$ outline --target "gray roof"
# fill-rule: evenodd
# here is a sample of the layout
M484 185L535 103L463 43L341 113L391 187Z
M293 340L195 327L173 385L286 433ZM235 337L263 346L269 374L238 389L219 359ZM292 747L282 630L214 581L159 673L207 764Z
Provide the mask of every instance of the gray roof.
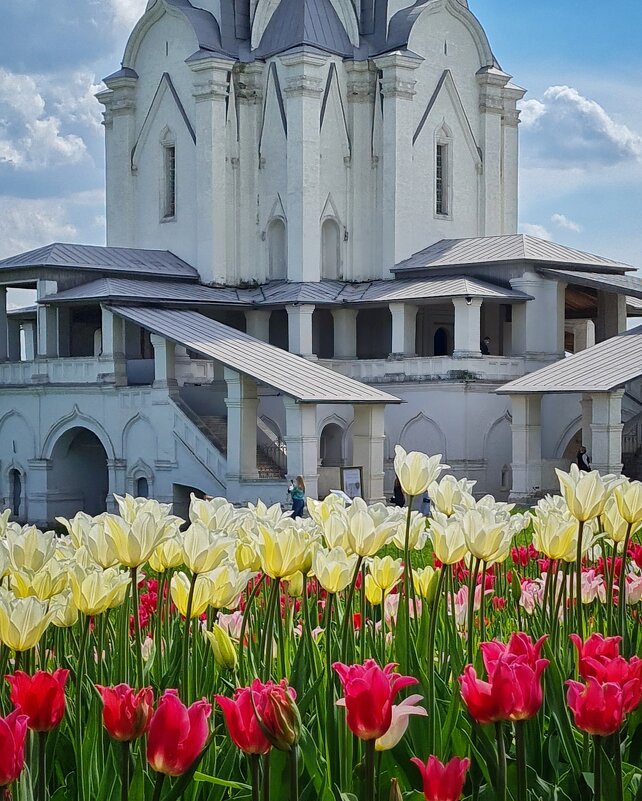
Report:
M0 262L0 270L12 270L48 267L62 269L96 270L108 273L129 273L139 275L151 275L163 278L181 278L198 279L198 272L183 260L168 251L128 248L106 247L72 244L53 243L53 244L7 258Z
M642 280L638 277L631 275L625 275L590 273L579 273L565 270L549 269L544 269L539 271L546 276L556 279L562 278L566 279L568 283L612 292L618 294L624 294L634 297L642 298Z
M443 239L396 265L393 272L400 273L425 269L461 268L463 266L475 266L519 262L528 262L544 266L556 266L582 270L612 271L618 273L635 269L628 265L534 237L521 234L463 239Z
M264 58L277 53L281 53L302 45L312 46L321 50L345 56L353 56L354 49L346 32L330 0L282 0L274 13L264 33L259 48L254 52L257 57Z
M642 326L633 329L504 385L495 391L501 394L531 394L554 393L605 392L615 389L642 375Z
M294 283L279 281L252 288L217 287L185 282L138 280L129 278L107 277L66 289L42 299L46 303L71 303L92 300L151 302L166 304L207 304L243 306L276 306L298 303L308 303L318 305L336 305L374 303L383 304L396 301L415 301L447 299L466 296L506 302L520 302L530 299L526 294L472 278L449 276L421 279L404 279L366 282L357 284L337 281L329 281Z
M289 352L268 344L208 318L198 312L155 308L119 307L110 307L114 313L150 331L201 354L304 403L356 403L377 404L400 403L398 398L349 378Z
M636 317L642 316L642 298L635 297L629 296L627 299L627 311L629 316Z

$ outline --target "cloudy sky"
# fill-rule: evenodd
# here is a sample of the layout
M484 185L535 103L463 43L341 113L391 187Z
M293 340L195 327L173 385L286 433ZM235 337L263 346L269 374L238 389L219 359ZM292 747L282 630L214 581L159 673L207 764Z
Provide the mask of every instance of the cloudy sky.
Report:
M638 45L642 22L642 2L632 0L468 0L486 29L499 62L528 91L523 107L521 133L521 230L642 266L642 50ZM147 0L22 0L5 4L0 39L0 258L58 239L104 244L103 144L99 105L93 98L102 77L118 68L127 34Z

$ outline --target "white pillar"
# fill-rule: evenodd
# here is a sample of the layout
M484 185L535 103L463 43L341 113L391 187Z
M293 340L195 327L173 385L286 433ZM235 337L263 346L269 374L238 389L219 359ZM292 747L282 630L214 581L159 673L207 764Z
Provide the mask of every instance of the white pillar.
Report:
M232 481L251 480L258 480L257 459L257 423L258 401L256 382L226 367L223 374L227 385L227 397L225 401L228 410L227 429L227 475Z
M9 355L8 330L7 305L7 288L3 286L4 287L0 287L0 361L6 361Z
M264 310L251 310L245 312L246 324L246 333L256 339L269 343L269 336L270 320L272 312L269 310Z
M480 146L483 153L483 202L482 206L483 224L481 235L486 236L504 235L503 216L504 203L503 192L503 141L504 87L511 77L495 68L487 68L477 73L477 78L480 89L479 109L481 113L481 131Z
M358 310L347 308L341 308L332 310L334 326L334 359L357 359L357 322Z
M597 298L596 342L601 342L614 336L626 330L627 321L626 310L626 296L608 292L598 291Z
M69 306L57 306L58 338L58 356L62 358L71 356L71 311Z
M482 298L467 298L459 297L452 299L455 310L454 335L454 345L453 358L474 358L481 357L480 345L481 339L481 312Z
M586 447L589 454L592 456L592 428L591 428L593 416L592 404L593 404L592 398L590 394L583 394L580 403L582 414L582 446Z
M375 66L382 71L383 115L383 162L382 217L381 223L383 272L381 277L389 277L389 272L397 263L410 256L417 249L414 245L417 240L413 226L414 218L413 195L408 188L414 185L413 148L412 139L416 124L413 103L416 82L415 71L424 62L420 56L394 52L374 59Z
M57 312L55 306L38 304L37 311L37 353L39 357L56 357L58 354L58 327ZM37 280L37 300L57 292L57 282L45 280Z
M53 517L49 512L49 474L53 467L52 461L45 459L33 459L28 461L28 476L26 484L26 511L30 523L41 526L52 523Z
M22 323L22 331L24 332L25 354L25 361L34 361L36 357L37 347L37 340L36 321L26 321Z
M512 288L530 295L533 299L522 303L514 303L512 315L512 354L537 359L554 357L561 358L564 352L563 343L565 304L564 305L565 283L543 278L533 272L526 271L519 277L510 280Z
M304 48L283 55L279 58L288 71L285 86L287 121L287 231L288 279L295 281L318 281L320 277L320 216L321 212L320 185L320 122L321 104L324 88L324 76L322 70L330 57L326 54Z
M518 229L518 183L519 167L518 163L519 151L519 140L518 135L519 113L516 104L525 94L524 90L511 84L503 89L504 100L503 125L503 171L502 175L503 187L503 234L515 234Z
M227 132L226 128L229 87L228 77L234 64L232 60L219 56L212 56L191 63L190 67L194 73L194 82L196 145L196 164L197 230L197 267L204 282L227 283L227 254L233 250L229 246L227 221L231 203L227 195Z
M106 307L101 307L102 316L101 333L102 351L99 358L113 362L113 379L115 384L122 385L126 384L125 338L125 321L113 313Z
M306 357L313 357L312 317L314 312L315 306L310 304L295 304L286 306L288 317L289 352Z
M592 402L592 420L591 424L592 450L592 468L602 473L609 473L620 474L622 470L622 398L625 390L616 390L609 392L591 394Z
M8 332L7 336L8 340L8 358L10 362L17 362L21 360L20 322L18 320L9 318L8 321Z
M574 320L566 323L567 329L573 334L574 342L574 354L593 346L595 343L595 325L591 319L582 319L580 320Z
M284 438L287 448L287 477L292 480L298 475L303 476L306 486L306 494L314 499L318 498L318 479L319 439L317 433L317 408L315 404L299 404L295 399L285 396L283 400L286 418L286 432Z
M354 405L354 419L352 427L353 451L353 465L363 468L363 483L362 492L365 500L372 503L384 500L384 420L385 406L381 404Z
M156 388L163 388L172 389L177 387L175 367L175 343L155 334L151 334L150 338L154 351L155 373L153 386Z
M510 496L511 500L529 500L540 492L542 484L541 419L541 395L534 394L530 395L511 395L512 407L512 476L513 484Z
M392 320L391 356L414 356L416 353L416 319L418 310L417 306L401 302L395 302L389 304Z

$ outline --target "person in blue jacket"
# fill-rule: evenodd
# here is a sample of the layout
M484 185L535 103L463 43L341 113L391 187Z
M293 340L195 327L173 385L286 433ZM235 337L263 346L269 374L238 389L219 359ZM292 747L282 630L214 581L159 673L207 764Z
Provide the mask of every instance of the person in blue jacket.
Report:
M296 477L295 482L291 482L288 491L290 493L292 500L292 518L304 517L303 516L305 501L305 485L303 477L300 475Z

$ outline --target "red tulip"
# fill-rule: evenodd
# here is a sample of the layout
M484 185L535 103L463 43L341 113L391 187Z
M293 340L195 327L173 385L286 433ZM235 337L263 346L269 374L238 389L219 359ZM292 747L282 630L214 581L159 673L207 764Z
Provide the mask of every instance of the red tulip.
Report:
M423 781L423 790L426 801L459 801L463 791L467 771L470 766L470 760L454 757L446 765L434 756L430 756L426 764L416 757L410 761L415 764L421 772Z
M282 680L279 684L269 682L263 689L263 708L262 723L269 733L269 739L276 748L283 751L290 751L299 741L301 725L300 714L295 702L296 698L296 693L294 689L289 687L286 680Z
M482 651L483 661L489 676L492 677L495 667L501 659L509 661L520 660L524 661L534 670L540 660L540 651L548 635L544 635L534 644L529 635L522 632L515 632L511 636L507 645L496 640L481 643L480 647Z
M53 674L43 671L38 671L32 677L22 671L17 671L12 675L4 676L11 687L10 698L15 707L20 709L21 713L27 716L29 728L34 731L44 732L51 730L59 725L64 715L65 709L65 700L64 689L70 671L63 669L58 669Z
M183 775L188 770L203 751L209 735L208 719L211 713L212 707L205 699L195 702L188 709L179 699L176 690L167 690L163 695L149 725L147 752L147 760L154 771L171 776Z
M571 634L570 638L578 652L578 669L581 677L586 680L593 677L600 683L617 683L622 689L624 694L625 714L637 707L642 699L642 660L635 656L628 660L619 655L619 649L620 637L611 637L605 638L600 634L593 634L583 643L576 634Z
M584 643L577 634L570 634L569 638L577 649L580 668L580 675L585 676L582 672L584 660L588 659L601 661L614 659L620 655L620 642L622 638L619 636L604 637L601 633L593 633Z
M459 677L461 688L461 694L471 716L478 722L484 724L508 719L508 710L505 706L500 686L496 684L479 679L473 666L468 664L464 669L463 675Z
M365 740L378 739L389 729L392 721L392 707L394 699L402 688L419 683L414 677L400 675L393 672L396 666L393 662L382 669L373 659L369 659L362 665L347 666L341 663L334 663L333 667L342 683L345 696L336 703L346 707L348 728L358 737Z
M20 776L24 766L24 755L25 741L28 724L28 717L16 709L5 718L0 717L0 788L10 784Z
M567 681L567 703L573 713L576 726L592 735L607 736L617 732L622 724L625 713L624 704L625 698L623 689L615 683L606 683L600 684L596 678L590 677L586 685L575 681Z
M151 688L144 688L136 693L128 684L120 684L114 687L107 687L96 685L101 695L103 703L103 723L110 737L121 742L128 742L140 737L147 731L153 712L153 692Z
M264 685L256 678L250 687L236 690L233 700L220 695L215 696L216 701L222 709L229 735L236 746L246 754L265 754L269 752L271 745L260 727L255 710L263 717L265 713L265 699L263 695Z

